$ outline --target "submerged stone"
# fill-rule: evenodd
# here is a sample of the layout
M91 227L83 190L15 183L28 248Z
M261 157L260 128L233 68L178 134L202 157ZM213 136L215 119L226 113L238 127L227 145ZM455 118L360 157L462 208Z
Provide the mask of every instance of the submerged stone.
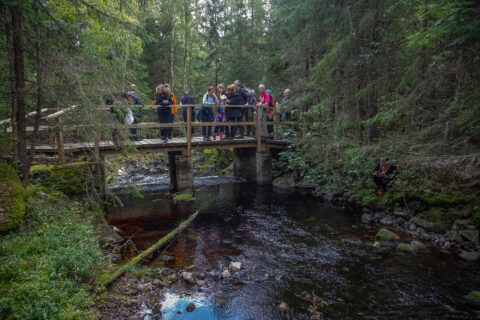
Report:
M472 242L476 245L479 245L479 231L477 230L460 230L459 233L462 237Z
M398 235L391 231L386 229L381 229L376 235L376 237L382 240L399 240L400 238Z
M229 270L235 272L240 271L241 267L241 262L232 262L234 261L230 262L229 266Z
M476 261L480 258L480 254L479 252L475 252L465 251L462 250L460 254L459 253L459 257L466 261L470 262L474 262Z
M473 291L468 294L469 295L464 296L465 301L471 305L480 306L480 291Z
M227 269L223 271L221 275L222 278L225 279L230 278L231 276L230 271L229 273L228 269Z
M399 245L398 243L397 250L400 251L409 253L417 251L418 249L417 247L411 244L401 243Z

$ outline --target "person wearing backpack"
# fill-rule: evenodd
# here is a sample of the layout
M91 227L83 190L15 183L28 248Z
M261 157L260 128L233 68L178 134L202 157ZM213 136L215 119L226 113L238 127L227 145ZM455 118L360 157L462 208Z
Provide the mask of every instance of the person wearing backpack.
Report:
M129 88L131 90L126 93L126 97L129 101L132 106L131 109L133 117L133 122L127 124L136 124L140 122L142 117L142 103L139 95L136 91L137 86L134 84L130 84ZM137 133L138 129L136 128L130 128L131 135L131 139L132 139L136 141L140 141L143 139L139 137L138 137Z
M193 95L190 95L188 91L185 91L183 96L181 97L181 101L180 105L193 105L195 104ZM182 110L184 121L187 122L187 107L183 107ZM194 122L195 120L195 109L193 106L191 109L191 121ZM191 129L192 137L194 133L194 128L192 125ZM185 133L187 129L185 126Z
M393 163L389 162L387 157L380 157L380 162L375 168L373 173L372 171L373 180L379 187L377 194L380 195L387 191L387 186L391 183L393 183L394 187L398 189L398 186L394 179L400 170L400 167L397 165L396 167Z
M257 101L257 105L261 104L264 107L263 114L265 114L266 121L273 121L274 112L273 108L272 95L268 92L266 91L265 87L262 83L259 87L260 97L258 103ZM273 125L267 125L267 132L269 136L269 138L274 138L271 136L273 133Z
M243 83L243 89L247 92L248 96L248 100L247 101L248 107L245 108L244 117L246 122L253 122L254 120L254 112L255 98L254 94L252 90L249 90L247 83ZM255 137L255 126L253 125L247 125L246 128L246 136L251 136Z

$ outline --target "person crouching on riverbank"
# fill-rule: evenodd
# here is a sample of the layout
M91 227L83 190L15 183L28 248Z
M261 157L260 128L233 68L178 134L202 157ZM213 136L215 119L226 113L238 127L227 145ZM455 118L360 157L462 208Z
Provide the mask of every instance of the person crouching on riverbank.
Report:
M379 187L377 193L380 195L387 191L387 187L392 181L397 188L397 186L393 179L398 170L392 163L388 162L386 157L380 157L380 163L377 165L372 174L373 180Z

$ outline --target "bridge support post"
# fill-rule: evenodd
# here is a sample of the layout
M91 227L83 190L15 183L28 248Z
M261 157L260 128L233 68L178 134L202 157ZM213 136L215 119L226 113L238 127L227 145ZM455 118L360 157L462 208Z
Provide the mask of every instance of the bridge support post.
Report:
M257 152L255 148L239 148L234 150L233 164L234 168L234 175L256 183L261 185L266 184L270 184L272 181L272 167L271 163L272 159L270 150Z
M173 185L175 189L184 189L193 188L193 165L192 156L184 156L181 152L177 151L168 152L169 166L169 170L170 180Z

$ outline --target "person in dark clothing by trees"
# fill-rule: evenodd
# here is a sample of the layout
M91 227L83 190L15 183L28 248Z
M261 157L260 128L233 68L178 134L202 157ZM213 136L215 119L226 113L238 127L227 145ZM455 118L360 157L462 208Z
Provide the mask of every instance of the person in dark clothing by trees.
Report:
M159 85L156 89L155 99L157 107L157 113L158 119L160 123L171 123L172 118L171 115L171 106L173 103L169 90L165 89L163 85ZM168 128L160 128L162 139L165 143L168 139Z
M181 105L195 105L194 98L192 95L190 95L188 91L185 91L183 96L181 98ZM184 120L186 123L187 119L187 112L188 108L184 107L182 111ZM193 106L191 109L191 121L194 122L195 120L195 109ZM194 127L192 125L191 130L192 136L194 132ZM186 130L187 130L186 126L185 129Z
M203 98L202 105L197 116L198 120L202 122L213 122L214 119L212 107L206 106L204 105L218 105L220 104L219 100L215 94L215 89L213 86L209 86ZM203 141L211 141L211 126L203 126L202 129Z
M240 80L235 80L234 84L235 92L238 96L239 102L240 105L244 105L247 106L248 104L249 98L248 91L246 91L242 86L242 82L241 84ZM243 126L239 126L239 134L240 132L239 138L243 139L244 137L244 130ZM241 108L242 112L241 119L238 121L242 121L244 115L247 108Z
M249 90L247 83L244 83L242 86L244 90L248 95L248 97L247 101L248 107L246 107L244 111L244 115L245 121L249 122L253 122L254 120L254 110L253 106L254 106L256 102L253 91ZM255 126L251 125L247 125L246 128L246 136L255 136Z
M380 195L387 190L387 187L392 181L396 189L397 185L393 179L397 173L399 169L399 167L392 164L392 163L388 162L386 157L380 157L380 163L376 167L372 173L373 181L379 186L379 190L376 192Z
M129 88L131 90L126 93L126 97L132 105L132 112L134 119L133 123L131 124L135 124L139 123L142 117L142 103L139 95L136 91L137 88L135 84L130 84ZM131 139L132 139L136 141L140 141L142 140L137 134L137 128L130 128L131 135Z
M230 107L233 105L242 105L241 100L238 95L235 91L234 85L229 85L226 90L226 94L228 106L226 111L227 113L227 122L239 122L242 120L242 116L243 112L241 107ZM239 126L231 126L230 130L227 126L226 130L227 140L233 140L235 136L236 130L237 132Z

